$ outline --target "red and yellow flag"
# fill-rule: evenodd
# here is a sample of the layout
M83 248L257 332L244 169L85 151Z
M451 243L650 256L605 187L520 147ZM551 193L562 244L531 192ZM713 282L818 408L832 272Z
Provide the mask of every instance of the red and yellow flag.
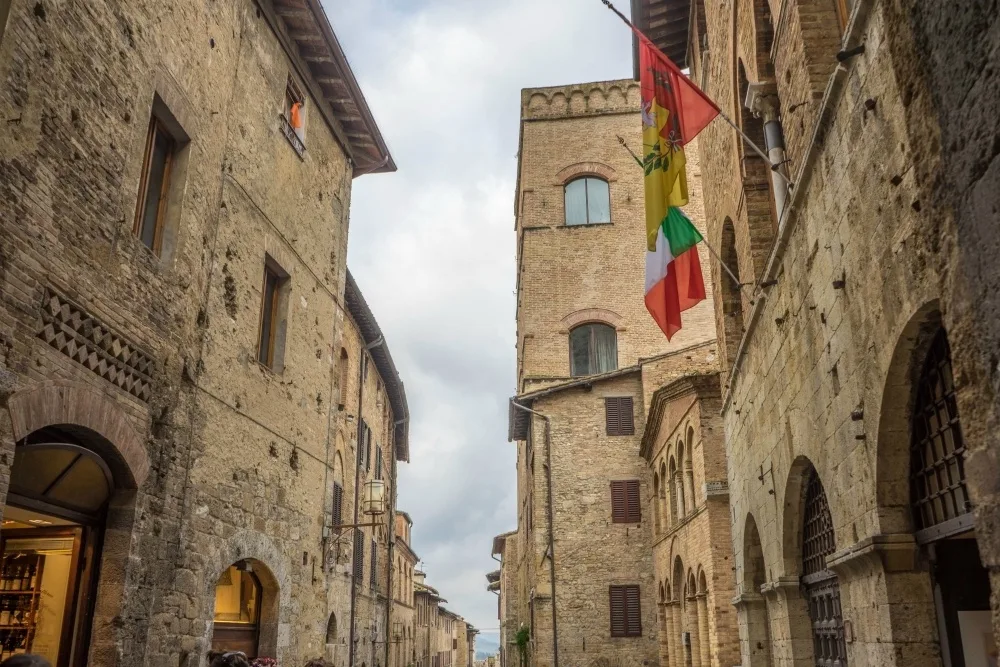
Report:
M645 172L645 190L647 245L645 301L648 310L669 340L681 327L680 313L706 298L706 294L696 244L703 238L680 208L688 203L684 148L719 112L717 106L708 98L661 52L642 33L637 33L639 40L643 135L642 165Z

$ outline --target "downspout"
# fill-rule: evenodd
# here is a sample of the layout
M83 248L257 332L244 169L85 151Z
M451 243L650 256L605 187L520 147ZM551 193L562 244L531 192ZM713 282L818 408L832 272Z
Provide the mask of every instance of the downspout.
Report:
M354 528L352 550L353 556L357 557L357 550L354 546L357 542L357 535L359 519L360 481L360 456L363 437L362 424L365 354L363 349L359 357L357 429L356 439L357 445L355 465L354 498L353 518ZM351 581L349 655L348 666L353 667L355 663L356 629L356 611L357 579L355 575L357 566L352 559L352 574Z
M384 652L385 656L384 665L389 667L390 649L390 639L392 635L392 627L391 622L394 599L392 587L393 558L396 538L394 529L395 519L395 503L397 491L396 483L397 467L395 452L395 425L393 425L393 435L391 451L391 461L390 478L392 486L390 497L388 516L387 583L387 598L385 634L386 639Z
M359 356L357 435L357 454L355 463L354 506L353 515L354 531L361 530L355 525L359 523L360 488L361 468L358 458L363 445L362 438L362 426L365 356L367 352L383 344L385 338L381 335L370 344L366 345ZM356 623L356 613L357 577L352 573L350 617L350 628L349 667L353 667L355 663ZM357 541L357 533L355 532L353 540ZM352 561L352 569L356 567Z
M556 592L554 542L554 514L551 469L551 439L550 418L525 406L520 405L516 401L512 401L513 406L540 418L544 420L545 424L546 474L548 542L553 634L552 642L553 646L553 667L559 667L556 601Z

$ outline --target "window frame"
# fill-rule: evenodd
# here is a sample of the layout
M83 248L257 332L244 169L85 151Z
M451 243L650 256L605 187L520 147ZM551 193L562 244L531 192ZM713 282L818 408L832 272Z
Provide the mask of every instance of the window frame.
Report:
M563 184L564 196L564 226L569 227L580 227L585 226L613 224L610 190L610 181L600 175L594 174L580 174ZM589 180L601 181L607 188L607 199L608 221L591 221L591 211L589 205ZM569 186L578 181L584 181L584 209L586 213L586 217L585 222L574 223L570 223L568 219L568 208L566 204L566 197Z
M617 339L617 328L607 322L599 321L589 321L576 324L568 333L570 372L570 377L585 377L591 375L597 375L618 370L619 366ZM593 365L592 361L596 356L596 337L594 332L598 326L608 327L614 335L614 367L608 370L596 372L589 372ZM585 327L590 329L591 333L588 339L588 372L582 373L578 373L575 367L573 351L573 336L574 332Z
M609 600L610 634L611 638L624 637L642 637L641 591L639 584L620 584L618 585L609 585ZM619 632L615 630L616 593L620 596L619 602L622 628ZM629 595L634 594L634 601L630 604ZM630 608L635 612L634 619L629 612Z
M641 485L639 479L630 479L626 480L612 480L610 483L612 523L619 524L640 524L642 519L641 504Z
M605 398L606 436L630 436L635 434L634 415L634 401L632 396L610 396Z
M265 260L262 284L262 296L258 329L257 363L273 371L277 370L274 366L276 330L277 330L279 294L284 279L276 269ZM270 295L270 315L265 319L265 314L268 309L268 299ZM265 347L265 328L267 329L266 350ZM269 323L269 326L265 326L265 322Z
M155 114L151 114L146 139L133 230L133 235L158 258L161 254L163 231L166 215L166 207L170 185L170 178L178 147L178 142L163 122ZM153 164L152 160L157 137L162 134L167 140L167 147L159 193L159 200L153 222L153 245L148 247L142 239L146 220L145 212L150 186L150 176Z

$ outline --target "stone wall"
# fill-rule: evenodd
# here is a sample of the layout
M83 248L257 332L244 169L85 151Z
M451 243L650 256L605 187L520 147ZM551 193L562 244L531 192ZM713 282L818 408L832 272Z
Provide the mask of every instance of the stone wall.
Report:
M733 330L717 310L717 329L731 367L722 389L738 587L747 615L763 591L773 664L789 665L812 660L809 621L799 589L803 483L814 467L829 501L836 551L826 559L839 577L843 617L850 627L846 652L850 665L941 664L926 551L914 546L908 487L910 420L915 374L927 349L925 332L943 323L949 339L969 460L993 461L995 370L984 354L997 327L988 324L992 305L987 286L997 273L978 269L973 280L965 270L990 248L977 240L989 199L961 196L986 176L993 156L957 127L987 129L958 110L980 107L955 103L961 87L987 95L978 65L956 79L933 54L955 53L957 61L972 62L965 44L985 60L985 41L975 42L984 24L972 9L950 12L927 3L856 2L843 32L828 3L771 2L769 18L764 3L742 0L734 11L705 3L711 67L708 89L729 113L739 114L728 52L743 58L749 80L769 80L773 69L788 146L787 170L795 184L781 221L747 213L749 193L737 162L741 153L731 129L718 121L701 135L708 239L725 245L726 219L733 220L741 280L756 282L743 292L741 315L745 331ZM985 562L993 563L992 485L969 473L973 502L984 500L976 533ZM747 633L763 630L743 614L744 664L756 664ZM865 50L836 66L834 52L862 44ZM969 235L960 234L954 210L963 210ZM954 126L938 128L936 105ZM774 45L768 44L761 16L773 27ZM717 267L712 276L718 290L725 282Z
M351 164L319 108L326 103L306 95L306 152L300 158L278 127L288 78L309 92L303 62L282 47L268 2L172 3L41 2L13 4L0 43L0 108L8 129L0 135L0 186L5 194L4 223L0 225L0 371L4 376L4 416L0 421L7 479L16 432L21 396L56 380L75 388L61 394L55 409L79 422L92 395L121 415L145 450L150 472L132 495L123 487L109 516L90 660L98 664L199 665L211 639L215 581L234 560L250 559L274 603L262 625L262 650L294 665L325 653L331 618L337 619L336 661L345 664L350 600L350 530L337 535L331 530L332 478L344 477L346 523L354 513L359 335L346 317L343 302ZM158 258L132 235L146 133L152 107L164 108L187 137L173 170L163 251ZM265 255L289 275L283 366L277 373L255 362ZM361 398L388 467L394 460L384 388L373 365ZM356 611L362 625L385 621L385 603L368 586L371 529L366 530L366 564ZM352 362L345 408L338 409L340 347ZM109 349L119 364L83 339L100 330ZM93 431L122 451L122 429L101 431ZM381 532L378 582L385 582L388 564ZM78 335L53 336L45 325Z

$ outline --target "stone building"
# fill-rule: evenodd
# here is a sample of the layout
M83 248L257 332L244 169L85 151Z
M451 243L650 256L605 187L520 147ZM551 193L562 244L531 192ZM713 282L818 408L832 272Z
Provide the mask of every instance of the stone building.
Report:
M342 524L369 522L356 503L365 480L383 475L391 517L396 461L408 459L406 396L378 327L345 268L351 179L395 167L320 4L317 0L223 0L215 3L83 0L5 3L0 14L0 112L6 120L0 138L0 409L0 498L4 579L61 601L34 618L31 650L48 656L54 665L201 665L209 648L237 648L295 665L328 652L343 666L351 660L350 630L385 623L390 524L353 531ZM357 663L378 664L371 642L358 642ZM3 631L5 652L23 647L24 633ZM0 597L1 610L24 617L12 596Z
M395 546L397 553L394 564L393 583L393 605L391 645L391 659L388 664L394 667L405 667L414 663L416 656L415 638L414 573L419 559L412 549L411 534L413 523L407 512L397 510L395 514Z
M441 629L441 620L439 603L447 601L439 595L437 590L425 583L425 574L419 570L414 572L414 601L416 623L415 630L416 658L415 663L417 667L440 667L439 663L442 646L440 639Z
M731 128L717 120L699 136L708 238L738 273L742 290L713 266L718 337L724 363L721 406L727 451L742 665L986 665L1000 629L997 435L1000 431L996 353L1000 332L996 233L998 92L995 7L916 0L839 0L735 0L731 3L638 0L633 17L677 61L690 67L694 80L782 165L776 173L739 142Z
M739 662L738 634L735 611L731 603L734 593L727 476L723 428L719 412L721 405L718 373L686 375L661 387L653 395L641 444L641 454L649 464L652 475L652 553L659 613L659 663L662 667L691 665L729 667Z
M633 147L641 146L638 84L630 80L522 90L520 151L515 206L517 241L517 395L511 401L509 438L517 442L518 531L504 538L501 573L513 564L516 611L502 622L506 633L526 625L530 629L529 662L533 667L600 664L609 658L640 666L657 660L657 589L649 547L653 536L652 473L639 452L646 410L653 392L663 384L691 372L713 372L717 367L712 296L684 315L684 328L668 343L644 307L645 228L642 172L615 137L621 136ZM697 157L690 161L692 203L687 213L703 229ZM515 664L506 643L507 665Z
M487 574L488 590L496 593L498 597L499 647L497 658L501 667L507 667L511 660L517 660L516 634L519 628L518 619L517 575L521 568L517 540L518 530L497 535L493 540L492 557L500 561L500 568L494 572Z

